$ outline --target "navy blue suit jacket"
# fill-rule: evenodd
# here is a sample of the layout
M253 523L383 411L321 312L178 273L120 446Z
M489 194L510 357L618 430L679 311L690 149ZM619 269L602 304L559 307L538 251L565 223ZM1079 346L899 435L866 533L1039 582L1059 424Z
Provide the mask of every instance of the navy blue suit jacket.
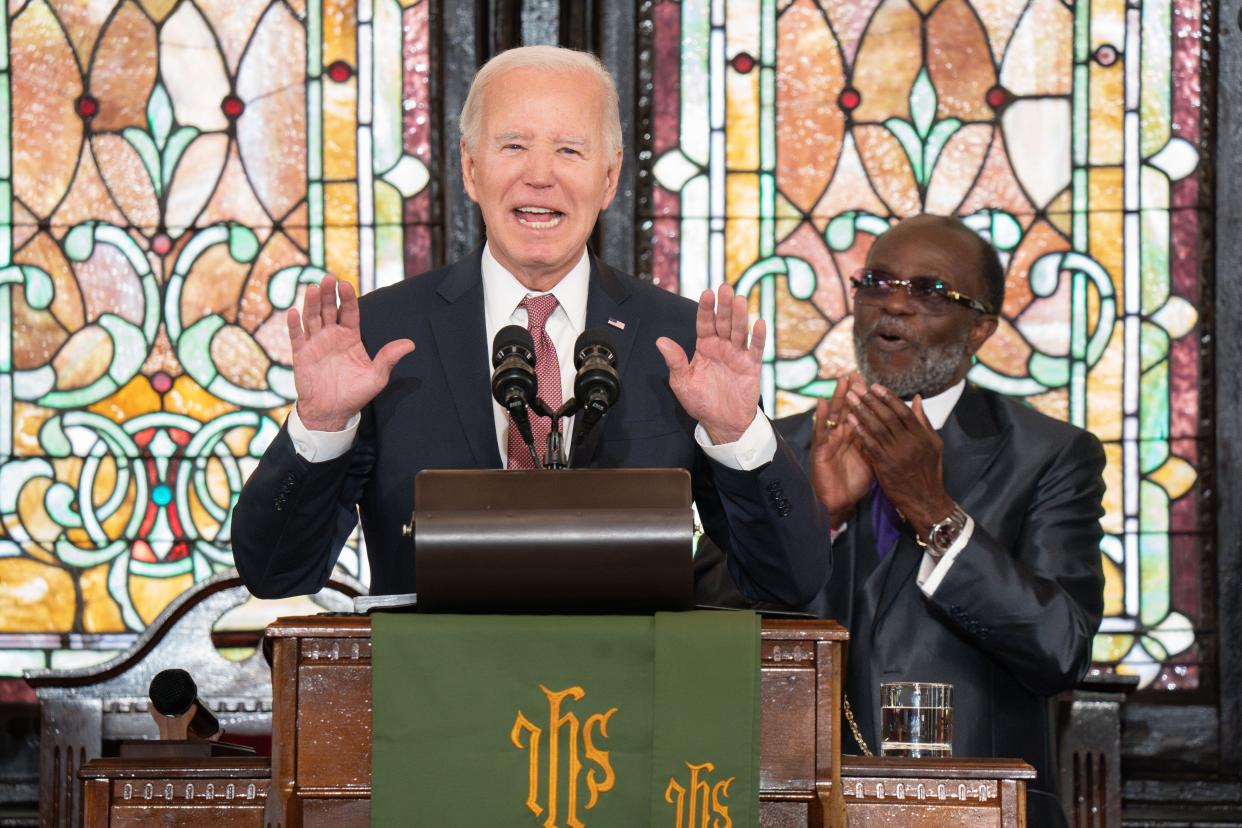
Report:
M414 509L414 477L420 470L501 468L493 414L479 249L457 263L366 294L360 301L362 338L370 354L394 339L412 338L417 348L396 366L385 389L364 410L353 448L340 458L312 464L299 457L283 427L244 487L232 518L235 563L250 590L262 598L314 592L326 582L343 544L361 516L371 568L373 594L414 592L414 546L400 531ZM831 563L828 518L796 456L782 440L773 461L752 472L733 471L707 458L693 438L695 425L669 389L667 368L654 343L659 336L670 336L692 355L695 340L695 303L611 268L591 256L586 328L606 327L611 318L625 324L608 328L615 340L622 391L619 401L571 456L572 466L688 468L703 526L726 553L732 575L743 590L755 598L804 604L823 588Z

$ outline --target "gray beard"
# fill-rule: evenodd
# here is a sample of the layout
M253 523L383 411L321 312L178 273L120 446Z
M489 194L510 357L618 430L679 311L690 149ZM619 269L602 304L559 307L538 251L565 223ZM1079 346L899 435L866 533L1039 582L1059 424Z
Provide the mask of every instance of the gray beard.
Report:
M871 369L865 354L865 344L881 327L891 333L904 335L904 324L893 321L891 317L881 319L870 331L860 332L855 329L854 344L856 364L867 384L881 384L903 400L910 400L916 395L921 395L924 399L942 392L951 385L960 365L967 355L969 331L963 328L960 340L929 348L915 346L918 351L914 363L904 371L876 372Z

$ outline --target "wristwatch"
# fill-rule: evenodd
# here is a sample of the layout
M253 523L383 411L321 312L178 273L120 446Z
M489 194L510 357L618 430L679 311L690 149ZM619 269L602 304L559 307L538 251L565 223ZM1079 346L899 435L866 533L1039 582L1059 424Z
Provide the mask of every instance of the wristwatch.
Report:
M938 561L955 543L965 528L967 520L967 515L958 504L954 503L953 511L946 517L934 524L929 531L926 540L916 536L919 544L925 548L934 560Z

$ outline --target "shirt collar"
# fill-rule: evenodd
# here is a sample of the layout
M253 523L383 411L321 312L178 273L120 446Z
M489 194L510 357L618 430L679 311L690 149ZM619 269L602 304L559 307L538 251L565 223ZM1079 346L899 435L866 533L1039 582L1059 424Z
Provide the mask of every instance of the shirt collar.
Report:
M498 329L504 325L527 295L541 295L528 289L500 264L491 253L489 244L484 246L481 263L487 319ZM585 248L575 266L548 292L555 296L561 309L565 312L574 330L580 332L584 330L590 270L589 257Z
M923 399L923 410L933 428L938 431L942 429L964 391L966 380L964 379L944 391L934 396Z

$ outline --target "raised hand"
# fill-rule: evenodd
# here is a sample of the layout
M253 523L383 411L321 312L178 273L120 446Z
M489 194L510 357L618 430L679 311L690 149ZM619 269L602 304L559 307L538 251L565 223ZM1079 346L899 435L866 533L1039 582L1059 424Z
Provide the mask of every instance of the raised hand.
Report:
M826 507L835 527L848 516L856 505L868 492L875 477L861 450L858 434L847 420L847 394L850 388L865 388L865 383L859 374L853 373L839 378L831 399L820 399L815 412L812 437L810 470L813 487L817 496Z
M360 337L358 300L352 285L347 282L339 282L340 309L337 309L338 281L328 274L318 286L307 286L301 315L295 307L288 310L287 321L291 345L298 415L306 429L314 431L338 431L383 389L393 368L400 359L414 350L414 343L407 339L390 341L371 359Z
M952 512L954 505L943 485L943 441L932 427L923 410L921 397L915 396L912 409L885 387L877 384L869 389L850 389L847 395L849 410L845 420L857 431L863 455L873 470L884 493L903 517L920 536L925 538L932 525Z
M696 345L693 359L689 360L680 345L666 337L660 337L655 343L668 365L670 387L685 411L703 426L714 444L729 443L738 440L756 417L760 394L760 368L767 328L763 320L757 320L751 335L745 298L735 295L731 286L723 284L715 295L710 289L701 294L696 320Z

